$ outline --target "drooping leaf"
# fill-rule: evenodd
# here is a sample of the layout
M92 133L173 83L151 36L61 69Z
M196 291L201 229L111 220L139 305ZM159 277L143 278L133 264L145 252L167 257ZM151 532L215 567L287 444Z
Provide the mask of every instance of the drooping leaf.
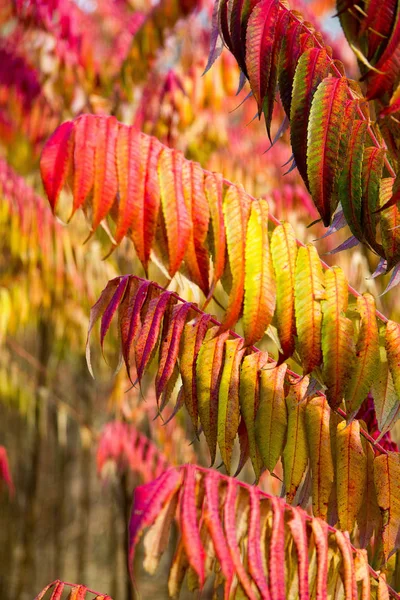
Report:
M252 201L250 217L247 226L245 254L245 289L243 313L243 320L244 336L247 344L251 345L262 338L272 319L275 309L275 281L269 245L268 230L268 204L265 200Z
M100 223L106 216L114 203L118 190L118 183L116 163L115 158L116 150L116 146L119 130L119 125L115 116L108 119L97 119L96 146L94 160L94 174L93 189L92 212L92 231L96 230Z
M308 401L305 416L306 431L310 462L312 482L313 514L315 516L327 520L328 512L328 507L332 492L334 480L334 468L332 456L330 426L330 411L327 403L327 399L321 396L317 396Z
M299 346L299 350L304 374L308 374L321 363L322 357L321 341L322 313L321 302L324 292L324 279L321 265L314 245L309 244L299 249L297 257L295 275L295 306L296 324Z
M344 394L344 390L350 376L355 355L354 340L353 341L354 330L352 321L345 316L347 308L348 297L346 292L347 288L347 282L343 272L338 266L325 271L325 300L322 306L323 314L322 331L323 376L325 385L327 386L326 394L330 407L334 409L341 404Z
M130 556L133 556L134 547L146 529L145 537L152 536L153 543L158 544L157 535L165 536L166 528L160 528L160 520L166 505L179 516L177 524L181 534L176 543L175 556L171 565L169 593L176 595L180 589L186 573L192 590L198 585L202 586L202 581L193 580L194 575L214 578L214 594L220 585L224 598L234 597L255 599L259 597L274 600L283 600L293 591L302 599L315 597L322 600L330 594L340 580L337 589L348 598L357 598L357 579L372 590L377 587L379 575L360 562L365 556L356 551L345 534L328 527L322 520L310 517L303 509L290 507L281 500L249 485L197 466L186 465L169 471L158 480L136 489L130 528L136 534L131 540ZM390 590L382 577L382 592ZM316 551L316 561L312 558ZM202 551L208 549L207 555Z
M210 212L204 188L204 173L199 164L191 161L184 161L183 166L183 187L185 200L189 214L189 218L193 225L191 229L185 260L189 270L191 278L201 288L206 296L209 290L209 258L208 251L205 245L209 226Z
M400 206L398 202L390 207L382 209L388 202L390 205L394 195L394 186L395 180L392 178L384 178L381 180L380 197L380 223L383 249L387 263L387 270L390 271L399 262L400 254ZM396 181L400 184L400 178Z
M120 279L120 281L114 293L103 313L101 320L100 337L100 344L103 351L103 346L105 337L109 328L114 315L119 306L124 295L129 281L129 276L125 276Z
M260 379L260 395L258 411L256 415L255 430L256 439L262 460L266 468L272 473L283 450L286 438L288 417L284 391L284 381L287 368L286 364L283 364L273 369L266 367L261 370Z
M334 186L337 175L340 137L342 124L341 116L346 102L348 86L346 78L327 77L319 84L312 101L308 128L307 151L307 172L310 191L316 206L325 226L328 226L337 206L338 200L334 193Z
M336 441L336 488L338 507L338 515L340 528L351 533L355 524L355 520L364 499L364 492L367 473L367 458L360 437L360 428L359 421L354 420L348 426L344 420L337 426Z
M286 490L286 498L289 503L292 503L302 480L308 463L308 453L305 417L307 403L304 398L308 385L308 378L304 377L301 381L292 386L286 399L286 404L288 416L287 437L285 446L283 451L284 473L284 479Z
M89 115L82 115L76 122L74 129L74 158L73 156L74 168L73 193L74 198L72 214L83 205L94 184L94 170L97 134L97 121Z
M131 379L130 369L131 367L131 354L132 348L141 324L141 309L146 300L151 282L143 281L136 287L136 281L131 279L128 285L125 297L121 304L120 327L122 352L126 365L129 378Z
M100 297L93 307L91 308L89 320L88 332L86 346L86 357L89 370L93 378L94 377L91 364L90 351L90 337L94 326L98 320L103 314L110 302L120 283L121 278L117 277L108 282L108 284L102 292Z
M238 188L231 186L226 193L224 199L223 208L226 231L227 246L230 268L232 276L232 284L229 296L228 305L223 323L223 330L230 329L238 319L241 310L244 293L245 269L245 245L247 224L250 207L249 198Z
M198 410L201 424L209 447L211 458L211 464L214 464L216 451L218 424L218 402L220 378L222 374L223 356L225 342L228 337L228 332L217 335L218 329L213 326L207 333L198 354L196 364L196 375Z
M239 378L241 361L245 350L241 339L225 340L225 352L223 369L219 386L218 405L218 429L217 438L221 456L228 474L230 473L230 467L233 445L239 426Z
M260 400L260 379L262 370L268 363L268 353L257 352L244 357L241 368L240 377L240 407L244 420L248 437L249 453L257 481L260 475L260 456L257 448L255 422ZM264 430L262 433L264 438L267 432Z
M383 255L383 249L381 244L377 242L376 230L378 222L376 212L379 207L379 193L380 183L382 176L385 154L385 150L381 148L375 148L369 147L364 150L362 175L363 197L361 216L362 220L363 233L368 244L381 256Z
M188 465L185 472L184 486L180 501L181 507L181 522L182 540L185 547L189 564L195 571L199 579L200 590L203 587L205 575L204 570L204 563L205 553L202 545L198 528L196 498L196 467L192 465Z
M179 348L181 337L189 312L192 307L192 303L186 303L182 305L178 305L173 308L173 312L167 335L162 341L161 354L156 381L156 390L157 398L160 397L172 374L175 367L178 356Z
M388 454L374 457L374 474L375 486L379 508L381 512L383 523L382 537L385 560L399 547L400 537L400 467L399 454L394 452L389 452Z
M47 142L41 156L40 167L41 175L47 196L53 211L55 210L60 192L65 183L70 165L72 148L71 138L73 130L73 121L67 121L60 126L53 134Z
M164 148L160 155L158 166L160 185L161 204L166 225L166 230L168 243L169 265L169 273L172 278L179 268L185 255L191 234L191 226L185 201L182 180L183 156L179 153Z
M151 360L153 351L155 350L158 339L162 319L167 306L171 298L170 292L163 292L161 296L150 299L147 318L144 322L138 334L135 346L135 354L138 380L141 381L146 368Z
M312 102L315 93L319 85L328 74L331 62L330 57L326 49L310 48L305 51L299 58L295 72L291 100L290 118L291 138L293 153L298 169L306 184L309 188L309 182L307 170L307 165L308 127Z
M209 174L205 180L205 192L208 200L210 212L213 240L212 247L213 265L214 269L213 284L209 294L212 294L216 284L221 278L225 268L226 254L226 243L225 226L222 205L223 207L223 199L222 178L214 174Z
M386 328L385 337L387 357L390 371L394 384L396 392L399 401L400 403L400 325L392 321L388 321Z
M261 114L264 98L266 94L273 56L271 52L274 38L276 22L279 8L279 4L278 0L261 0L252 11L248 23L246 37L246 44L247 48L246 57L246 67L251 87L258 105L259 115Z
M366 397L377 374L377 356L379 356L379 337L377 324L375 303L374 299L371 295L367 293L357 298L357 305L361 318L361 325L356 347L356 358L353 367L352 373L345 390L345 399L347 411L350 418L355 414Z
M211 317L208 315L203 315L193 323L186 324L183 333L183 341L180 356L180 369L184 391L185 400L185 404L190 415L195 433L197 434L198 424L198 407L196 377L196 363L198 354L207 331L208 324Z
M374 405L379 429L381 434L385 434L393 425L399 416L400 406L399 398L396 392L392 375L389 368L387 352L384 347L380 347L380 357L377 375L372 382L371 391L374 401ZM386 337L388 337L387 328L394 322L389 322L386 327Z
M374 481L374 452L370 444L363 443L367 461L365 490L360 510L357 516L357 521L359 532L359 543L362 548L367 548L373 534L378 534L381 527L381 517L379 509Z
M364 236L362 222L362 177L363 155L367 126L366 122L356 119L352 125L349 138L347 144L346 158L343 169L338 181L338 194L341 201L343 211L350 229L354 236L359 240L363 240Z
M276 317L278 333L284 358L293 354L294 348L295 322L295 313L294 309L295 305L294 292L297 249L296 241L293 229L289 223L283 223L274 229L271 239L271 252L272 260L275 272L276 284Z
M278 81L280 97L287 117L290 118L291 114L291 107L295 74L299 60L305 51L315 45L311 31L308 35L303 27L301 22L295 19L290 19L284 36L281 36L281 45L278 68ZM299 95L298 91L295 95Z

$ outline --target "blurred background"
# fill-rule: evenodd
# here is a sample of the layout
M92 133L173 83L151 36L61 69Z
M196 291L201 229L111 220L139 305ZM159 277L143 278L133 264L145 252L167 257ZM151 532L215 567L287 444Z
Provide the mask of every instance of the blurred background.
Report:
M270 150L264 124L255 119L256 107L247 86L237 95L239 73L235 61L226 50L204 77L210 41L213 0L1 0L0 13L0 594L2 600L30 600L53 578L85 584L118 600L134 598L127 571L126 528L134 486L149 480L166 465L195 461L208 467L208 454L202 442L194 442L187 415L180 413L167 425L159 419L151 379L140 389L132 388L123 368L116 376L115 344L106 345L106 364L94 340L92 358L96 379L92 379L86 366L85 348L89 311L109 279L124 273L145 274L128 240L104 261L111 244L106 230L84 244L89 227L80 213L68 227L51 213L41 185L38 165L42 146L59 123L83 113L112 114L125 123L133 124L206 167L242 184L249 194L268 197L272 214L283 220L289 220L302 242L314 241L325 233L320 223L308 228L318 215L296 170L284 175L291 152L286 130ZM370 279L378 261L362 246L344 254L325 255L326 262L340 264L354 288L374 293L380 310L393 319L400 319L395 290L381 297L387 278ZM350 76L358 68L333 16L334 1L316 0L306 3L293 0L292 7L302 11L318 30L324 30L336 56L344 62ZM201 302L200 292L180 274L171 283L161 265L151 263L149 277L190 300ZM149 577L137 566L137 582L143 598L165 598L168 556L155 577ZM345 229L316 243L321 256L339 246L350 234ZM272 134L278 133L284 117L279 101L275 105ZM279 480L264 475L261 486L279 494ZM66 192L61 200L63 217L67 220L71 200ZM209 311L220 316L220 304L212 302ZM251 482L253 474L245 468L240 477ZM218 301L226 301L221 288Z

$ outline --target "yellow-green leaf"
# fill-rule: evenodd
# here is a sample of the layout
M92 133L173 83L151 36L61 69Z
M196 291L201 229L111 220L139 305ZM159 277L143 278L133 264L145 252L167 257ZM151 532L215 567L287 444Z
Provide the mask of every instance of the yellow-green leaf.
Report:
M396 393L392 375L389 368L386 348L380 346L380 358L377 377L372 381L371 391L374 401L375 411L379 429L382 434L386 433L392 426L399 416L400 407L399 398Z
M248 438L249 453L257 481L260 475L261 462L256 442L255 426L257 410L259 405L260 370L268 364L268 354L263 352L257 352L248 355L243 360L240 375L240 401L241 413L245 422Z
M383 550L386 561L390 556L400 546L400 454L393 452L389 452L388 454L376 456L374 462L374 478L378 504L381 511L383 522L382 536L383 540Z
M260 395L259 406L256 417L255 432L257 444L262 460L266 468L272 473L278 460L282 453L286 437L287 425L287 410L285 400L284 387L284 383L287 365L284 363L278 367L274 368L265 367L261 372L260 379Z
M322 305L323 311L322 336L323 372L324 382L327 388L326 395L330 406L334 409L342 402L344 390L351 372L355 351L353 336L354 332L353 323L344 314L347 309L348 291L348 284L343 272L338 266L325 271L325 301Z
M379 336L376 315L375 299L367 293L357 298L357 305L361 318L361 324L360 331L356 346L356 355L350 380L346 388L345 393L346 408L348 413L348 417L351 418L355 415L370 390L372 383L378 374L379 356Z
M196 365L196 375L198 410L200 420L210 452L212 465L215 460L217 439L218 417L218 396L220 373L222 368L224 345L229 333L217 335L218 327L214 327L208 330L207 334L198 354Z
M307 403L305 396L309 382L308 377L304 377L299 383L291 385L289 393L286 399L286 403L288 415L288 420L287 439L283 453L284 481L286 489L286 498L288 503L292 503L294 499L308 464L308 452L305 421L305 415Z
M322 396L317 396L308 401L305 414L307 440L309 451L312 481L312 503L314 516L327 520L328 510L328 506L332 491L334 480L334 469L332 457L330 426L330 417L331 411L328 405L326 398Z
M359 533L359 543L362 548L367 547L373 534L380 531L381 519L374 482L374 459L375 455L371 444L363 439L362 441L367 460L367 467L365 489L363 500L361 504L361 508L357 516L357 520Z
M228 474L230 473L230 467L232 451L235 438L238 430L240 413L239 408L239 381L240 365L245 349L242 348L243 340L239 338L225 341L225 351L224 364L219 388L218 405L218 429L217 438L221 456Z
M321 302L324 292L324 278L321 263L316 249L313 245L309 244L299 249L297 257L295 275L295 307L296 323L299 346L299 353L302 361L303 373L308 374L322 362L321 340L322 314Z
M346 77L326 77L319 85L313 98L308 126L307 153L307 171L310 193L326 227L330 224L331 217L335 210L339 199L334 192L334 187L337 176L340 138L342 125L342 116L348 97L348 83Z
M223 331L229 329L236 324L241 311L244 293L245 265L245 250L247 223L250 206L249 198L242 190L235 186L230 186L225 195L223 205L223 209L226 232L227 245L230 269L232 277L232 282L226 314L222 326Z
M297 245L294 231L292 227L289 223L283 223L275 228L271 237L271 252L272 260L275 272L276 284L276 324L280 342L284 357L292 356L294 349L295 322L294 299L295 270L297 253Z
M386 345L386 349L389 367L393 380L398 399L400 402L400 325L392 321L387 321L385 339Z
M276 289L268 238L268 202L264 199L252 201L250 217L247 226L245 256L245 290L243 314L243 322L244 336L247 344L251 345L262 338L272 319L274 313L276 300L275 295Z
M356 517L360 509L364 498L367 473L367 458L364 451L360 435L360 426L358 421L355 420L348 425L343 421L338 424L336 438L336 479L339 523L342 530L346 530L351 533L354 527Z

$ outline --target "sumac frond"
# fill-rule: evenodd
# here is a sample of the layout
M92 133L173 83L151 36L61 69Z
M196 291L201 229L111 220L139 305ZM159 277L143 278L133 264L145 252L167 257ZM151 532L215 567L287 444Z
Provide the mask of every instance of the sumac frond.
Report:
M366 94L369 98L387 101L393 93L400 82L399 72L400 60L400 9L398 3L394 0L388 0L384 2L374 0L363 6L363 10L358 10L353 2L346 3L341 0L337 0L338 13L346 36L352 48L356 54L363 77L366 82Z
M282 225L269 213L267 199L255 200L238 186L202 169L199 164L185 159L180 153L162 145L157 140L120 123L113 117L99 117L84 115L75 120L61 125L49 140L42 154L41 168L45 189L54 210L61 190L68 181L73 192L73 212L81 207L92 216L92 230L96 229L102 219L109 215L116 221L113 244L118 245L126 234L133 240L137 254L146 270L153 251L166 265L172 278L179 268L210 297L220 280L229 296L227 310L223 324L225 328L233 327L242 314L246 343L251 344L261 338L272 321L277 326L283 354L286 358L293 353L295 328L307 331L307 339L299 335L304 370L308 373L321 362L321 350L314 354L314 345L321 346L321 303L324 298L323 283L306 295L302 281L304 253L313 257L313 269L321 270L316 250L310 246L297 253L297 245L292 228L287 224ZM319 315L310 330L302 317L307 315L312 305ZM388 221L388 215L398 209L394 206L381 211L382 218ZM276 226L271 237L265 228L268 220ZM296 311L293 292L298 287ZM390 234L394 240L398 234L394 229ZM392 244L390 253L397 252ZM255 256L263 258L256 263ZM282 268L288 262L290 269ZM375 189L371 182L369 190Z
M355 507L343 526L341 508L339 514L343 528L353 529L356 521L363 535L373 535L369 520L357 520L362 508L359 500L366 491L367 473L367 456L360 432L360 422L354 419L348 426L341 410L338 414L331 410L324 395L313 390L307 377L301 378L290 371L285 364L278 365L267 353L258 351L254 346L245 346L242 338L233 332L221 330L221 324L191 303L181 300L176 294L138 277L126 275L110 281L91 311L89 335L97 321L101 318L100 335L102 343L114 317L117 322L122 346L122 352L128 371L133 379L136 364L136 376L140 384L153 363L156 367L156 391L160 414L170 399L176 398L176 411L185 406L191 418L195 433L203 430L213 463L218 449L226 470L230 473L232 452L237 436L241 442L245 428L248 449L240 461L241 464L250 456L257 479L262 470L274 471L278 461L282 458L286 497L289 502L299 502L303 491L308 496L306 481L311 475L314 515L328 519L333 525L336 521L334 506L336 501ZM375 333L369 331L368 321L363 315L357 360L362 364L366 363L364 341ZM328 306L323 318L337 319ZM339 383L346 388L353 381L342 378ZM336 334L330 330L333 345L337 347ZM368 295L359 299L369 305ZM375 513L380 510L375 500Z
M151 440L132 425L121 421L113 421L106 424L101 434L97 450L97 470L101 475L108 461L112 461L116 463L118 469L122 472L128 470L140 476L143 482L147 482L158 477L169 465L168 460Z
M68 600L113 600L109 595L96 592L84 585L68 583L60 580L56 580L49 584L36 596L34 600L41 600L45 599L52 600L60 600L62 597L64 592L69 591Z
M291 127L291 138L294 160L310 192L325 226L329 225L339 203L343 203L347 221L355 237L370 246L372 250L387 260L387 268L391 270L399 261L399 241L393 229L393 218L398 219L398 200L395 189L388 199L397 214L388 222L381 213L372 215L373 224L364 235L364 220L371 220L371 214L364 206L383 206L380 190L375 185L366 190L361 184L361 170L365 179L376 176L377 170L371 161L363 161L363 155L375 148L381 152L386 169L379 177L396 175L392 165L397 165L397 132L390 148L395 148L394 154L386 149L379 131L370 124L369 108L358 84L345 76L343 64L332 57L332 49L326 46L321 35L296 11L289 9L286 3L278 0L257 0L249 5L241 0L215 0L219 17L215 24L224 43L234 55L243 73L249 80L252 91L258 105L259 114L264 113L269 136L273 103L277 86ZM384 48L378 62L385 71L383 75L368 71L368 98L376 97L398 80L400 23L398 2L392 10L380 8L381 2L369 2L369 11L386 12L389 23L388 38L383 37L379 46ZM390 239L390 249L379 243L379 236ZM359 25L359 11L354 11L353 20ZM341 15L351 11L346 3ZM369 36L373 32L371 22L367 28ZM383 90L379 84L386 81Z
M330 597L330 591L334 588L338 597L356 598L360 592L366 600L377 597L398 598L398 594L387 585L385 579L369 567L366 552L353 547L346 535L317 518L312 518L302 509L289 506L282 500L264 493L259 489L212 471L191 464L164 472L158 479L135 490L130 527L130 560L133 561L137 544L143 536L145 553L144 566L149 573L154 573L168 545L169 532L175 520L180 534L169 574L168 589L171 597L178 597L186 574L189 591L201 590L208 577L213 579L214 589L223 588L224 598L239 598L283 600L292 596L304 600L315 596L321 600Z
M0 446L0 481L5 483L8 489L10 496L14 495L15 490L9 466L8 456L6 448L4 446Z

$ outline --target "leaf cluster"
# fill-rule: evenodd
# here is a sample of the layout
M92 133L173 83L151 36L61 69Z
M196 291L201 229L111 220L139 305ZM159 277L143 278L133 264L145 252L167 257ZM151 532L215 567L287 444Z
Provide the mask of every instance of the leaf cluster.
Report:
M215 24L224 43L234 55L244 76L248 78L260 114L264 113L268 134L270 130L276 90L278 86L281 101L290 124L293 159L309 191L326 227L340 204L354 238L366 244L385 261L385 267L389 270L396 266L400 260L399 215L398 174L398 132L393 134L395 149L393 153L393 143L386 149L384 139L386 130L372 125L368 98L376 97L369 87L366 100L358 83L345 77L344 66L331 56L331 49L325 46L322 36L294 10L289 10L286 3L278 0L259 0L244 3L240 0L216 0L218 18ZM396 45L400 30L397 5L390 14L392 24L387 39L381 42L382 58L385 63L385 76L368 71L369 85L379 87L382 78L393 79L397 77L398 45ZM355 2L343 2L345 12ZM377 9L379 2L371 2L368 7Z
M201 590L208 577L213 578L214 589L223 588L225 598L240 598L282 600L286 598L323 598L334 597L340 599L398 597L387 585L384 576L380 576L368 567L365 551L356 550L351 544L346 534L327 525L323 520L311 517L302 509L288 506L282 500L264 493L258 489L215 472L189 465L168 470L157 480L136 489L130 527L131 561L136 546L144 531L145 567L150 573L154 573L168 545L169 531L175 517L180 535L177 541L169 575L168 588L171 597L178 597L185 575L190 591Z

